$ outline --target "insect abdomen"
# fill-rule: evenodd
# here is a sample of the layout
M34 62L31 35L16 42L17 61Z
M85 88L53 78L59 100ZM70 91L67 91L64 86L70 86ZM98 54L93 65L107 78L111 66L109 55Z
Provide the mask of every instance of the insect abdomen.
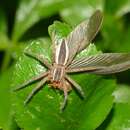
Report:
M64 69L62 68L55 68L53 71L53 81L57 81L55 82L61 81L61 80L63 77L64 73Z

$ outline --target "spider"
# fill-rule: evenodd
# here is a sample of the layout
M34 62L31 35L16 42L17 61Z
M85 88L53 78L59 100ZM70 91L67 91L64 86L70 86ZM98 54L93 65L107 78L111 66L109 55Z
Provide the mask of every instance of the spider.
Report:
M34 58L39 61L45 66L49 69L48 70L27 81L26 81L21 85L14 90L16 91L21 90L27 86L31 83L35 81L40 81L37 85L28 96L25 101L24 104L26 104L30 102L34 95L42 89L44 84L47 82L51 84L51 86L64 92L64 100L61 106L61 111L65 108L67 101L68 93L72 88L73 87L77 90L82 97L86 97L81 87L74 80L69 77L68 73L72 73L83 72L98 74L109 74L124 71L130 68L130 54L128 53L105 53L92 56L85 56L81 58L75 60L75 56L89 45L94 38L98 32L101 26L103 17L101 12L100 10L96 10L90 18L89 20L85 20L74 29L67 37L60 40L56 39L55 33L54 32L52 36L53 50L53 57L51 65L45 58L44 58L39 55L34 54L30 52L23 52L28 56Z

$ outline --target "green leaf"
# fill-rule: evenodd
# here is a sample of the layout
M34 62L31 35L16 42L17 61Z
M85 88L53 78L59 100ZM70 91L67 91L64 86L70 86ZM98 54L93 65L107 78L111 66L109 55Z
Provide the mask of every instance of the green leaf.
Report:
M113 94L115 97L115 105L112 110L110 114L107 119L100 127L101 128L96 130L129 130L130 128L130 122L129 124L130 118L130 87L125 85L120 85L122 86L119 86Z
M53 32L57 37L56 37L58 40L64 38L62 37L66 37L71 31L71 29L69 25L64 23L58 22L60 21L55 21L54 24L50 25L48 29L50 37L52 37Z
M75 1L75 0L68 1L62 0L48 0L50 1L46 0L21 0L21 2L17 11L16 16L14 29L13 33L12 38L14 42L17 42L23 34L28 29L33 25L39 21L40 19L48 17L54 14L59 13L57 12L64 8L72 5Z
M60 13L63 20L73 26L77 25L78 24L85 19L89 18L96 9L104 10L103 9L104 5L104 1L102 0L82 0L75 2L75 4L73 6L63 9Z
M0 124L2 127L6 127L4 125L7 123L9 115L10 109L9 111L10 107L10 98L9 94L10 96L9 90L10 80L9 82L10 73L8 70L7 72L2 75L1 74L0 81L1 86L0 89L0 105L1 103L0 112L0 116L1 114L0 119ZM4 102L3 100L4 98Z
M129 115L130 109L130 104L124 103L125 104L122 103L118 103L120 104L116 104L113 111L114 115L113 113L113 119L112 119L110 124L109 125L106 130L126 130L130 129L130 122L129 124L130 118L130 113Z
M129 20L129 16L127 17L126 13L127 14L130 10L130 0L126 0L120 1L116 0L114 1L110 0L106 0L105 4L104 13L104 19L102 28L101 33L102 31L102 42L100 41L99 47L103 49L108 51L121 52L129 52L130 50L129 41L130 43L130 37L129 39L130 31ZM126 16L122 17L124 15L126 15Z
M1 83L0 90L0 127L4 129L2 130L15 130L16 126L15 122L13 120L11 109L10 92L10 84L11 78L10 78L12 75L12 66L8 71L4 72L0 77L0 85Z
M118 103L129 103L130 105L130 87L125 85L119 85L119 87L115 90L113 94L115 98L115 102Z
M120 17L128 13L130 13L130 5L129 7L130 3L130 0L126 0L124 3L123 5L122 3L122 5L118 11L117 10L116 16Z
M114 0L106 0L105 5L105 12L109 13L110 14L117 16L115 17L120 17L129 12L130 12L130 5L129 7L130 3L130 0L119 0L121 1L117 0L112 1Z
M101 29L102 33L103 39L104 40L100 41L99 42L100 49L101 48L105 50L113 51L118 52L129 52L130 50L130 45L129 47L130 39L129 37L130 33L130 27L127 25L126 24L122 19L117 19L112 15L108 15L106 14L104 18L102 30ZM124 34L126 35L123 35Z
M24 106L23 103L27 96L36 85L38 83L35 83L20 91L13 94L12 93L13 110L15 113L15 119L19 126L25 130L34 130L39 129L43 130L45 129L50 130L54 129L55 130L67 129L68 130L83 130L87 128L87 130L93 130L99 126L104 120L110 111L113 105L113 98L112 94L115 88L115 82L112 80L106 80L99 76L86 74L75 74L71 76L77 83L81 85L86 95L86 97L83 101L73 89L69 94L68 103L65 109L61 114L60 110L60 106L63 100L63 93L60 91L48 86L48 84L44 85L44 87L32 100L27 106ZM14 88L18 85L42 72L46 71L46 68L37 61L23 54L19 59L15 67L12 83L12 88ZM38 39L40 40L33 41L27 46L26 51L30 51L36 54L41 54L45 57L51 62L51 43L49 39ZM79 57L83 55L90 55L100 53L96 50L94 45L90 45L89 50L79 53ZM49 28L53 28L56 33L55 27L57 30L60 23L56 23ZM61 32L65 29L66 25L64 23L59 32ZM50 29L50 35L52 30ZM68 29L66 27L66 32ZM65 33L61 35L64 36ZM93 53L87 53L92 52Z

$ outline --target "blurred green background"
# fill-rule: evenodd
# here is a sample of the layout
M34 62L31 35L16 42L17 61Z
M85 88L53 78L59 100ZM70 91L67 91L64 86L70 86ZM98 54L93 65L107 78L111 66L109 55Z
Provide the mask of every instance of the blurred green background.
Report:
M104 17L103 23L100 31L96 37L93 41L97 49L105 52L130 52L130 0L69 0L1 0L0 3L0 128L4 130L9 130L22 129L22 127L18 125L15 121L13 117L13 112L10 112L11 107L10 94L10 88L12 73L14 71L13 67L23 52L24 48L29 45L28 41L33 40L40 38L49 38L48 29L49 25L52 25L54 21L59 21L64 22L73 28L78 24L85 19L89 18L96 9L102 10ZM115 105L112 109L110 113L106 118L102 119L102 122L94 129L101 130L129 130L130 128L130 94L130 70L124 72L104 77L105 79L113 78L118 88L114 93L116 95L115 100L120 103ZM113 109L116 109L115 115L113 118ZM23 129L29 130L25 126ZM85 129L88 130L95 130L93 129Z

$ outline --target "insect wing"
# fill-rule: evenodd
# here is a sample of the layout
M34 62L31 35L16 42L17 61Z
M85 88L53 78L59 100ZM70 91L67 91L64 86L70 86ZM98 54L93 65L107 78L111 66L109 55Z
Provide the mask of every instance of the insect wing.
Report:
M83 42L82 41L78 50L78 52L84 49L85 47L86 49L86 47L94 38L98 32L101 26L103 18L102 14L98 9L90 18L87 24L86 30L86 34L85 39Z
M96 35L100 28L102 21L102 14L98 9L90 18L89 20L84 21L75 28L74 31L71 32L66 39L66 41L68 45L69 50L71 53L70 52L69 57L68 64L70 64L70 63L73 59L77 52L79 52L85 48L86 48Z
M65 65L67 63L69 52L68 47L64 39L62 39L60 45L59 43L56 49L55 56L55 63L62 65Z
M57 47L59 42L58 41L56 37L56 35L55 30L52 34L52 40L51 38L52 42L52 47L51 45L52 53L52 62L55 62L55 58L56 50Z
M67 71L70 72L77 72L88 71L89 73L102 74L106 74L115 73L119 72L124 71L130 68L130 53L105 53L103 54L96 55L94 56L90 56L84 57L80 59L74 60L70 66L69 66Z

